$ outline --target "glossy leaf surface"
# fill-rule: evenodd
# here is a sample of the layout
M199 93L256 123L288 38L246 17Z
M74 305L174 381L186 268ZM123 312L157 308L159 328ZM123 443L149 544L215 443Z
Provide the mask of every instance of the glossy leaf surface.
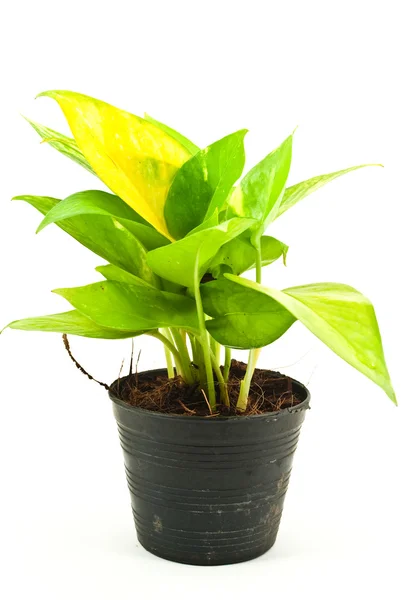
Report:
M183 165L176 175L169 190L164 210L165 219L169 230L176 239L182 238L215 212L221 209L232 187L241 174L245 163L244 138L247 130L241 130L223 138L200 151Z
M169 245L152 251L147 254L148 264L154 272L163 278L183 286L189 287L193 286L193 276L197 254L199 250L199 273L201 278L206 271L211 260L223 244L227 243L252 225L254 221L250 219L244 219L234 218L219 225L201 230Z
M110 329L100 326L77 310L67 312L13 321L8 327L14 329L34 331L63 333L91 338L114 339L121 339L129 337L133 337L140 334L136 331L131 332L127 331L120 331L116 329Z
M57 289L53 291L66 299L78 310L101 326L122 331L145 331L165 327L180 327L192 330L197 330L197 320L195 303L192 299L185 296L161 291L147 286L139 285L133 285L112 281L104 281L81 287Z
M343 175L362 168L370 166L382 166L380 165L366 164L349 168L324 175L318 176L312 178L289 187L285 191L277 213L276 218L278 217L310 194L316 191L328 183Z
M94 175L96 174L80 150L75 140L56 131L24 117L27 121L41 137L43 141L84 168Z
M96 271L102 274L105 279L112 281L116 281L133 285L149 285L145 281L114 265L110 264L96 267Z
M380 334L374 309L370 301L355 289L347 285L335 283L320 283L294 287L281 291L266 287L232 275L226 275L230 280L248 288L266 295L282 305L335 353L376 383L385 391L392 401L397 402L385 361Z
M201 291L203 307L206 313L214 319L206 321L206 326L210 334L220 343L230 347L244 349L263 347L275 341L285 333L295 320L292 314L275 301L257 292L239 285L225 278L201 285Z
M81 215L57 222L58 226L82 244L106 260L152 284L156 284L156 279L146 263L146 251L134 235L115 218L95 215ZM17 196L13 200L24 200L45 215L62 201L53 198L41 196Z
M258 229L261 234L267 226L275 217L277 213L290 169L292 153L292 136L289 136L279 147L267 156L248 172L234 190L229 199L229 214L253 218L258 221Z
M212 274L215 279L225 272L230 272L236 275L241 274L255 266L255 249L248 238L240 236L225 245L220 249L211 263L208 269ZM270 236L262 236L261 240L262 266L267 266L282 257L285 265L286 256L288 251L288 246L275 238Z
M185 148L186 148L191 155L196 154L200 149L199 147L183 135L167 125L155 119L146 113L145 113L144 117L146 121L147 121L162 130L181 144Z
M47 96L55 99L63 111L78 146L93 169L106 185L166 237L170 237L164 219L163 211L167 192L178 169L191 155L180 143L157 127L145 120L97 99L73 92L56 90L43 93L39 96Z
M98 215L116 219L120 224L131 232L136 238L140 242L148 249L153 249L167 244L170 242L152 227L124 202L118 197L112 194L96 190L92 190L76 193L59 202L48 212L38 228L38 232L51 223L59 223L60 221L82 215ZM87 222L90 229L90 218Z

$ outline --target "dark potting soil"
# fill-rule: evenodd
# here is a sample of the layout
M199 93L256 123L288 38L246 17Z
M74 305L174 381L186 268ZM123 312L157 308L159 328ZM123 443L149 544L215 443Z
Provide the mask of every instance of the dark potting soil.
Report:
M130 405L157 412L179 415L214 417L221 415L240 415L261 414L293 407L302 402L303 398L292 390L292 379L278 372L260 369L255 369L251 385L247 408L245 412L236 411L236 404L238 399L241 381L245 374L246 364L238 361L232 360L228 388L230 407L219 403L219 388L216 382L217 412L212 414L204 393L197 384L189 385L179 376L169 380L166 374L157 374L150 372L139 373L119 379L111 386L110 391L119 398Z

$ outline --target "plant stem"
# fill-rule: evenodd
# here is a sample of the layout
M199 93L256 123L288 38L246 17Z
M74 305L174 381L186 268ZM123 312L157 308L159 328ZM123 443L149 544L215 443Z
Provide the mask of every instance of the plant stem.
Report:
M192 348L193 362L195 366L195 372L198 380L200 384L200 387L205 388L207 387L207 383L205 367L204 363L202 347L199 341L195 335L190 335L191 344Z
M237 409L245 412L247 405L250 387L253 375L261 349L259 348L250 350L247 367L244 379L241 381L239 397L237 403ZM261 284L262 276L262 266L261 245L260 234L254 241L255 252L256 282Z
M198 321L200 333L199 339L203 352L208 392L208 398L212 411L215 411L216 407L216 399L212 364L208 339L208 333L206 329L205 320L200 291L199 272L199 249L195 260L194 279L194 293L197 311Z
M220 400L225 404L228 408L230 405L228 394L227 386L220 368L219 362L213 352L210 353L214 371L216 375L219 384L220 394Z
M231 363L231 348L225 347L225 357L224 370L223 375L225 383L226 382L228 381L230 371Z
M259 236L258 238L255 242L255 251L256 255L255 259L256 277L256 281L257 283L261 283L262 279L262 266L261 245L261 241Z
M220 364L220 349L221 347L219 343L209 334L210 344L210 348L216 359L218 364Z
M253 375L256 365L261 349L257 348L250 351L248 361L245 377L241 382L240 388L240 392L236 407L241 411L245 411L247 406L248 399L250 387Z
M183 338L180 331L172 327L171 332L179 354L180 355L184 381L185 380L188 383L194 383L194 379L192 373L191 362L186 343Z
M172 342L164 335L158 331L150 331L145 334L160 340L164 345L171 353L174 357L178 371L182 371L181 357L178 351Z
M174 378L175 374L174 366L173 361L172 354L169 349L165 346L164 347L168 377L170 379ZM171 337L168 328L161 330L161 334L171 341Z
M175 347L173 338L171 332L170 328L166 328L162 330L161 331L174 347ZM184 375L182 369L181 364L177 364L176 360L175 362L175 373L184 378Z
M169 379L173 379L175 376L173 361L171 352L165 347L164 347L168 377Z

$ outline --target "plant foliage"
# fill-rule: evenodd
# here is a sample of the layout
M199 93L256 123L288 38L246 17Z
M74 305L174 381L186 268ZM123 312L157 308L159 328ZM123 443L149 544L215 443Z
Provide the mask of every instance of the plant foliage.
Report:
M245 129L232 133L202 149L178 132L147 115L142 118L90 97L69 91L50 91L39 95L52 98L60 105L71 130L71 138L42 125L29 121L42 140L95 175L110 189L111 193L96 190L81 191L61 200L45 196L15 196L36 208L43 216L37 232L53 223L108 262L96 269L105 279L87 286L54 290L72 305L74 311L14 321L7 326L14 329L60 332L94 338L117 339L147 334L161 340L174 359L177 371L188 383L197 383L207 392L210 405L216 411L217 401L214 380L218 380L221 402L227 402L226 388L231 348L250 349L248 370L241 387L238 410L245 408L258 350L279 338L298 320L339 356L380 386L395 404L396 400L385 361L380 334L372 304L353 287L336 283L318 283L279 290L262 285L261 269L280 259L285 263L288 246L265 233L270 223L314 191L340 176L368 165L362 165L313 178L287 187L292 155L292 135L244 175L245 153L244 147ZM226 347L224 371L220 369L219 357L220 344ZM255 282L240 275L255 268ZM191 344L192 358L187 343Z

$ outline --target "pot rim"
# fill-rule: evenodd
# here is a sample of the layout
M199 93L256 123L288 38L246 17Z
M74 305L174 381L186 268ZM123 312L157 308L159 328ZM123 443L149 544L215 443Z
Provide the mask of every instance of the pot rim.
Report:
M262 419L268 420L277 418L284 415L299 412L310 408L309 404L311 396L307 387L296 379L289 377L292 382L301 389L305 395L305 399L300 403L293 407L277 410L279 411L269 412L253 415L231 415L219 416L215 418L211 418L207 416L179 415L175 414L163 413L130 405L114 395L111 389L118 379L111 384L108 394L111 401L116 405L130 412L134 412L154 418L165 419L184 420L187 422L203 422L214 423L226 421L239 421L243 422L251 420ZM159 369L150 369L140 373L161 372L168 372L164 367Z

